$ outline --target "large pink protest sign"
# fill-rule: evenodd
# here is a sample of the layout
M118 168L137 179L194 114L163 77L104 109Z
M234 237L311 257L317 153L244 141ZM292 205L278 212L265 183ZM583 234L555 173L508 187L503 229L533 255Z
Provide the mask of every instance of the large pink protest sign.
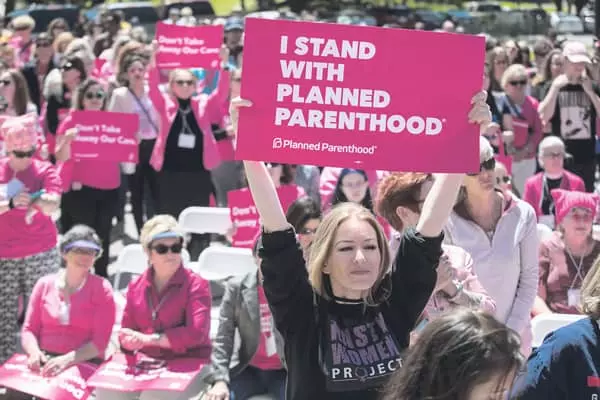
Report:
M71 149L73 158L82 159L91 159L99 161L122 162L129 162L134 163L138 161L138 141L136 137L139 125L139 114L97 111L76 111L71 114L72 120L78 132L73 140Z
M228 192L228 202L232 222L235 228L235 232L232 241L232 247L252 248L260 229L259 216L251 194L247 188ZM280 202L284 211L299 197L299 191L297 185L284 185L277 189Z
M94 375L87 382L89 386L126 392L135 392L149 390L184 391L196 376L206 365L209 361L192 358L178 358L159 362L145 363L139 356L120 354L114 355L109 361L100 366ZM144 367L144 365L152 365L151 369Z
M98 366L88 363L80 363L65 370L57 376L48 378L42 376L37 372L31 371L27 365L27 356L23 354L15 354L4 364L0 368L0 386L5 387L43 399L48 400L83 400L87 399L94 389L86 384L87 379L93 374Z
M479 128L468 122L471 99L482 87L485 50L485 39L477 36L382 28L276 20L248 19L245 30L242 97L253 102L253 108L241 109L236 155L238 159L389 170L437 172L471 172L479 169Z
M223 26L203 26L191 27L166 24L158 21L156 29L156 36L158 44L157 55L157 67L164 69L187 68L195 68L200 67L217 69L220 61L219 53L223 42Z

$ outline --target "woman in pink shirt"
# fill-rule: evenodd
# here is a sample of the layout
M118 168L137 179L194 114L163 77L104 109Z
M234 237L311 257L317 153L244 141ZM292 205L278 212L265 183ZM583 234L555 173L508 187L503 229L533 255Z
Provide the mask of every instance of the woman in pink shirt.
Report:
M94 79L88 79L76 88L73 103L73 108L59 127L56 134L57 140L56 154L65 193L62 200L60 221L63 232L67 231L77 224L84 224L93 228L99 235L104 248L102 254L95 262L95 273L106 278L109 256L110 234L118 200L120 181L120 163L114 162L99 161L88 159L71 159L71 144L73 139L77 134L72 115L73 111L96 111L105 110L107 101L106 93L101 83Z
M43 376L54 376L73 365L90 360L103 361L116 317L116 309L111 285L107 280L90 272L95 260L102 252L101 241L93 229L83 225L77 225L65 234L59 247L66 267L57 273L40 278L36 284L30 299L21 339L23 348L28 357L28 365L33 370L40 370Z
M20 295L29 296L36 280L58 269L60 257L56 248L57 238L56 226L50 217L58 207L60 201L61 187L60 179L51 163L33 158L36 150L37 136L35 115L30 114L25 116L8 118L0 127L0 133L5 143L7 156L0 157L0 301L2 305L2 322L0 330L0 363L4 362L17 350L14 336L18 330L18 299Z
M170 215L157 215L146 222L141 232L140 241L148 256L149 266L146 272L129 284L126 304L119 334L121 349L125 352L139 352L148 357L164 360L181 357L202 359L209 363L211 354L210 327L211 293L208 282L183 266L181 254L183 247L183 234L178 230L177 221ZM198 375L184 392L162 391L147 391L140 393L129 393L97 389L97 400L153 399L186 400L198 395L204 385L202 376Z

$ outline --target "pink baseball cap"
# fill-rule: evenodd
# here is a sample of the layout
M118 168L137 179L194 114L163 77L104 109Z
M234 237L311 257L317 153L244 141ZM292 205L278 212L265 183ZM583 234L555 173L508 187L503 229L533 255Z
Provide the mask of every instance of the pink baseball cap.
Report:
M570 62L577 63L591 63L591 59L584 44L580 42L576 41L569 41L564 44L563 49L563 54Z

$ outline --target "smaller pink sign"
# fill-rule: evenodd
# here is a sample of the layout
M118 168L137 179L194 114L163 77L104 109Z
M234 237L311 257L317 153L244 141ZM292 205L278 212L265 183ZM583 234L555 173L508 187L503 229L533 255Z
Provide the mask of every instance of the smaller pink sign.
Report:
M94 67L91 75L94 77L98 78L102 78L102 69L104 65L107 61L106 59L98 58L97 57L94 61Z
M235 228L235 231L232 242L232 247L252 248L255 240L260 231L259 215L250 192L247 188L228 192L228 204L230 208L231 219ZM285 213L288 207L299 197L299 188L295 185L284 185L277 189L280 202Z
M93 374L97 367L96 365L89 363L81 363L67 369L60 374L54 377L43 377L37 372L30 370L27 365L27 355L21 354L15 354L5 363L0 368L0 386L5 387L43 399L48 400L83 400L87 399L94 389L86 384L87 379Z
M139 128L139 115L130 113L123 113L99 111L75 111L71 113L73 126L79 130L73 141L71 149L73 158L82 159L92 159L100 161L138 163L138 141L136 135Z
M157 60L157 67L161 69L190 68L196 68L200 67L217 69L219 64L220 58L219 54L223 43L223 26L203 26L191 27L166 24L158 21L156 29L156 36L158 43Z
M162 390L180 392L184 391L196 376L206 365L209 361L195 358L178 358L170 360L162 360L152 359L140 354L136 355L128 355L120 353L114 355L109 361L100 366L94 375L88 380L87 384L92 387L114 390L124 392L134 392L150 390Z

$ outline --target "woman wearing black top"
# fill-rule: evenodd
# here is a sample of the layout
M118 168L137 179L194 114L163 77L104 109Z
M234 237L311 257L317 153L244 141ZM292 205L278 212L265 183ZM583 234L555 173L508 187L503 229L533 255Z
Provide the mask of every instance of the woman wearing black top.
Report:
M442 175L436 180L425 202L417 228L406 231L390 274L390 254L385 236L373 214L358 204L348 203L337 206L324 218L315 235L307 261L283 212L272 181L263 163L245 161L248 182L264 228L261 252L264 289L278 330L284 338L288 373L286 396L288 400L322 399L367 400L376 399L382 386L393 372L402 366L401 352L409 345L409 334L430 296L436 281L436 268L441 254L442 230L454 204L463 178L462 174ZM484 92L475 96L469 120L487 126L491 119ZM248 101L237 99L232 102L232 122L237 128L237 107L251 105Z

